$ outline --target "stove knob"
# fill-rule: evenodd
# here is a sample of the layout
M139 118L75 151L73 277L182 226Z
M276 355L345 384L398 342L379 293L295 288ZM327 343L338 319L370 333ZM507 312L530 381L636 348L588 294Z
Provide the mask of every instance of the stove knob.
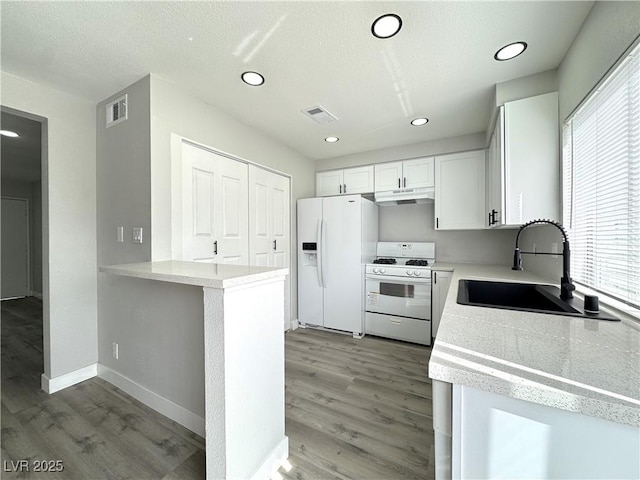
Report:
M375 267L373 269L373 273L377 274L378 273L380 272L379 268Z
M407 270L406 273L406 274L410 276L414 273L410 270Z
M414 271L414 275L416 276L420 276L421 274L421 272L419 271Z
M385 274L386 273L386 269L385 268L381 268L380 271L381 274Z

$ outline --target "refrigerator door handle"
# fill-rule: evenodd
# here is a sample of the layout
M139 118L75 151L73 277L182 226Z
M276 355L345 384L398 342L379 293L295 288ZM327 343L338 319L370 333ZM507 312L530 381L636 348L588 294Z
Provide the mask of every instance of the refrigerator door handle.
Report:
M319 286L323 288L323 281L322 262L323 258L322 251L322 228L323 220L319 219L317 225L317 274Z
M326 244L326 229L327 229L325 220L322 220L321 225L321 245L319 248L322 252L322 256L318 259L321 266L322 274L321 273L322 281L322 286L325 287L327 286L327 271L325 262Z

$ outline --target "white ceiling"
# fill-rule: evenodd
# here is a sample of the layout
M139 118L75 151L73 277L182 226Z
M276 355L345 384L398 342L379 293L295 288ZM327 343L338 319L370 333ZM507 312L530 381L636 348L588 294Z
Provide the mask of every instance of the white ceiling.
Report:
M88 98L97 103L151 72L176 84L245 123L254 126L310 158L317 159L485 131L491 108L492 88L496 83L557 68L594 2L492 2L369 1L349 2L85 2L0 2L2 70ZM370 35L371 22L381 14L393 12L401 16L404 23L400 33L386 41ZM530 45L522 57L499 63L492 58L499 47L521 39ZM318 125L300 112L303 108L321 105L340 119L330 125ZM250 87L241 82L240 75L244 70L260 71L267 79L263 87ZM410 127L409 120L424 115L431 121L424 127ZM341 138L335 145L322 140L330 134Z

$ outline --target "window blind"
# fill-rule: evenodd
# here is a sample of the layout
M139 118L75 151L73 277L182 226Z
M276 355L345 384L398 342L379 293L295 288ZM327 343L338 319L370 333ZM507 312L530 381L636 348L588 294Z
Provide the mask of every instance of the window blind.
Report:
M637 45L625 59L586 100L579 110L571 116L563 126L563 223L568 232L571 244L571 273L574 280L640 309L640 45Z

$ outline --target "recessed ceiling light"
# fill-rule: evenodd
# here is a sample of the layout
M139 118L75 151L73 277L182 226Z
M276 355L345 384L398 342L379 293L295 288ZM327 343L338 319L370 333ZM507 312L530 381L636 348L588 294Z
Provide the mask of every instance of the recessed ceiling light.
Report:
M15 132L6 130L0 130L0 135L1 135L9 137L19 137L19 134Z
M372 24L371 31L374 36L378 38L389 38L397 34L400 30L402 26L402 20L397 14L386 14L377 18Z
M243 73L241 77L243 81L249 85L254 86L258 86L262 85L265 81L264 77L260 74L252 71L248 71Z
M334 136L330 136L325 138L325 142L332 143L338 142L339 140L339 138Z
M411 125L416 126L421 126L426 124L429 120L426 118L417 118L411 121Z
M509 60L516 57L521 54L525 51L527 47L527 43L520 41L505 46L498 50L494 56L494 60L501 61Z

